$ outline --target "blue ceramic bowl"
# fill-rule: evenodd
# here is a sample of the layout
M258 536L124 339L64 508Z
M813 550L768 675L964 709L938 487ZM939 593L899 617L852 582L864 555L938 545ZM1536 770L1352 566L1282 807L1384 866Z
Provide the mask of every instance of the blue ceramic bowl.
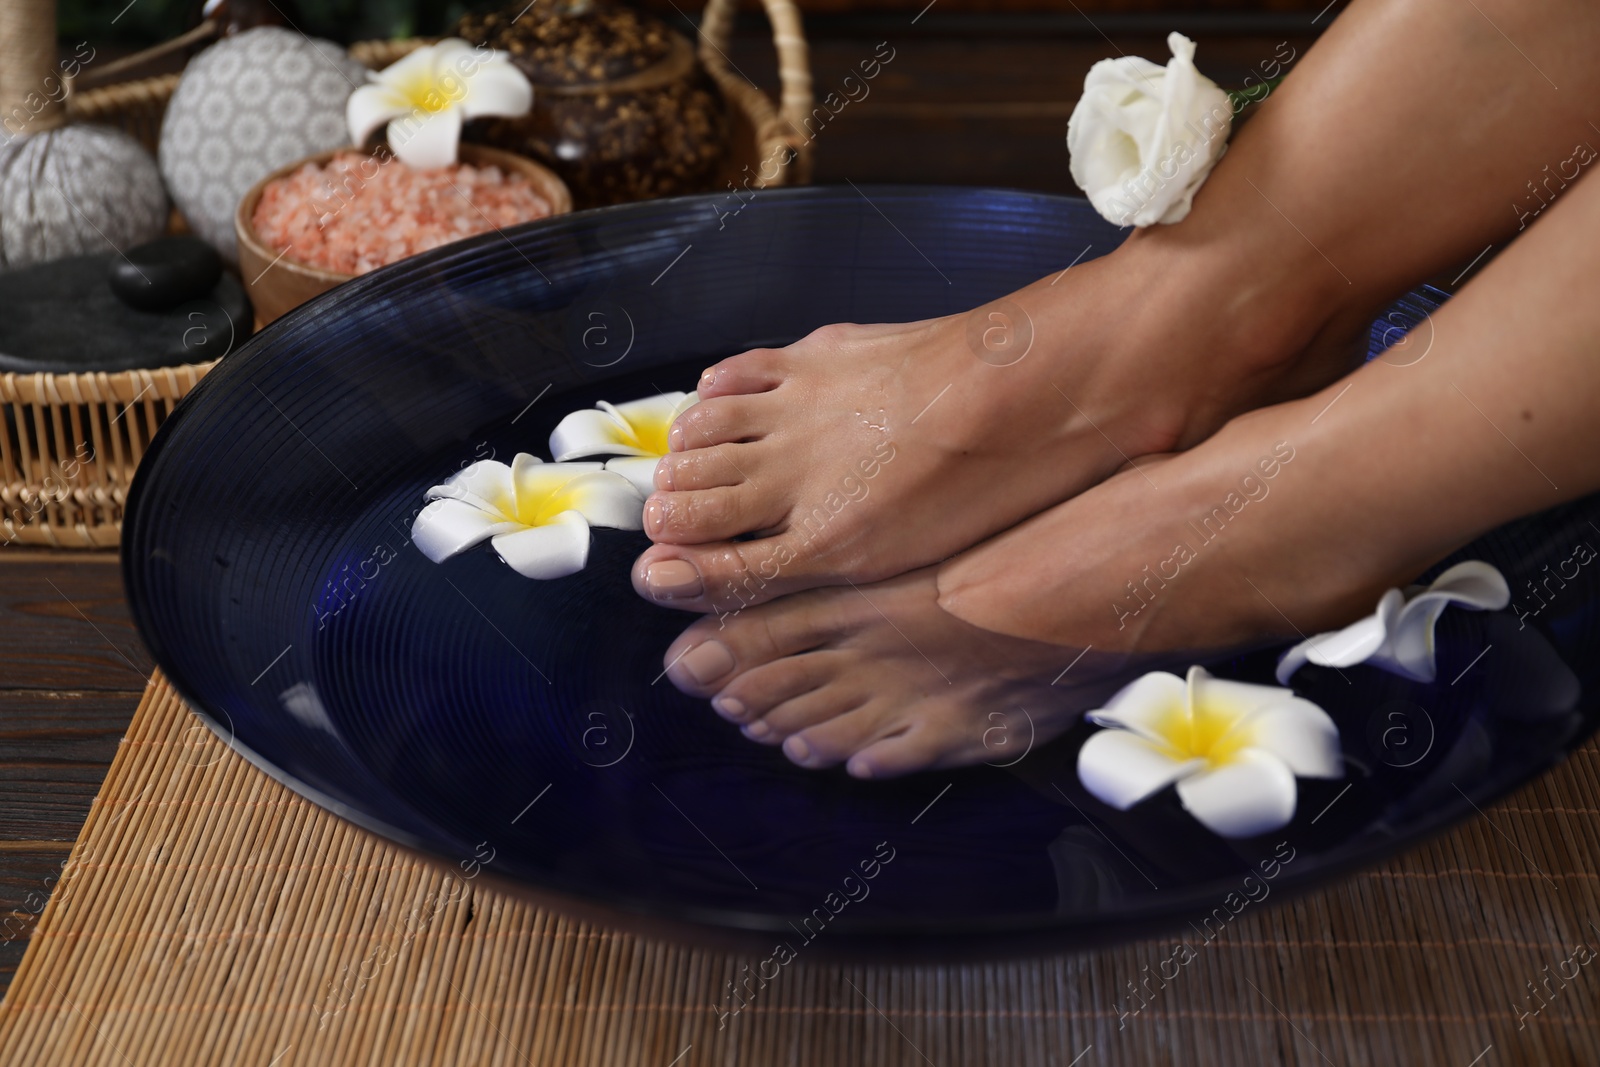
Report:
M1304 782L1294 823L1259 840L1226 842L1199 828L1168 793L1121 813L1084 794L1072 768L1087 725L1016 763L869 783L794 767L661 679L661 652L690 619L639 601L626 573L644 535L599 530L588 570L548 583L519 579L485 548L433 565L408 540L425 489L472 460L543 450L555 421L578 407L692 386L702 366L748 347L785 344L828 322L910 320L968 309L1117 244L1121 237L1078 199L972 189L881 187L763 192L733 215L723 197L687 198L589 212L455 244L356 280L282 318L213 370L162 429L133 486L122 545L126 584L138 625L163 670L200 715L259 767L318 804L463 873L517 888L555 906L684 937L835 952L956 955L1043 951L1168 929L1212 929L1238 903L1318 884L1424 838L1542 771L1596 726L1597 567L1527 594L1526 582L1562 568L1579 542L1600 543L1592 499L1499 530L1464 552L1504 570L1527 617L1450 612L1440 626L1439 683L1424 686L1366 668L1302 670L1295 683L1340 723L1349 774L1340 782ZM1373 353L1425 318L1443 294L1414 293L1373 326ZM1226 676L1269 682L1275 656L1268 652L1212 665Z

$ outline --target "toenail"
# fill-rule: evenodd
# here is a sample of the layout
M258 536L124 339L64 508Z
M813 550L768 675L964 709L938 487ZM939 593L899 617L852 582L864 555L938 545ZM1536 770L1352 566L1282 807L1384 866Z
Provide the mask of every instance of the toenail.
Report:
M872 779L872 767L866 760L854 759L848 763L846 769L848 774L859 779Z
M798 734L786 740L782 746L786 756L796 763L803 763L811 757L812 751L810 747Z
M657 490L668 491L673 490L673 467L664 456L654 469L653 482Z
M700 576L693 564L682 560L668 560L650 564L645 571L645 586L651 595L659 599L673 599L699 596L703 591L703 584Z
M744 733L749 739L759 740L769 735L772 731L771 727L764 721L758 720L742 728Z
M668 437L669 451L680 451L684 450L684 441L685 435L683 427L680 423L675 422L669 430Z
M719 679L734 669L735 662L730 650L721 642L713 640L696 646L683 656L680 662L695 682L704 685Z
M715 384L716 378L713 370L708 369L701 375L697 388L702 390L711 388Z
M718 696L711 701L712 707L718 714L727 719L736 721L744 717L747 711L746 706L740 701L734 698L723 696Z
M652 496L646 502L643 512L643 521L647 533L654 534L661 532L667 515L667 505L662 501Z

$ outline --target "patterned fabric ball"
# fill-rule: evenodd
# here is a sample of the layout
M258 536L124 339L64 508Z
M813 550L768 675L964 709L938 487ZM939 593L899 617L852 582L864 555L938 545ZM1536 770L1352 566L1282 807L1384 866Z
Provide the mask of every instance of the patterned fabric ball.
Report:
M188 65L166 110L159 151L160 168L172 196L194 232L217 248L226 260L237 263L233 216L246 191L266 175L301 158L349 143L344 108L351 91L365 81L366 69L332 42L308 39L294 30L263 26L226 38L195 57Z
M0 144L0 268L10 268L82 254L124 250L151 240L165 232L169 205L155 161L130 135L105 126L71 125Z

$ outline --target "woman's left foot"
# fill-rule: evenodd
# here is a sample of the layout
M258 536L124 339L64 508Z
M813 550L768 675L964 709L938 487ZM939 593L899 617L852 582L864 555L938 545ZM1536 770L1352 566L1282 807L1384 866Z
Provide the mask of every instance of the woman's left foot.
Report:
M928 568L869 586L815 589L719 619L707 617L689 628L666 652L667 676L685 693L712 698L712 707L756 742L780 746L791 761L812 769L844 764L854 778L886 778L938 767L984 763L1008 764L1063 732L1082 711L1099 706L1115 687L1102 664L1079 660L1079 650L1001 636L964 623L938 608L935 569Z

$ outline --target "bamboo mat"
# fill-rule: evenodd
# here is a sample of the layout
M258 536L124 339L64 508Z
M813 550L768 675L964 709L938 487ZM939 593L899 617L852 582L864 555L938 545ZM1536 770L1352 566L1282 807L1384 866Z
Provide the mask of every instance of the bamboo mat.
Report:
M749 960L575 923L417 860L303 801L247 764L202 728L159 675L153 678L0 1011L0 1064L146 1064L531 1064L681 1067L700 1065L1093 1065L1419 1064L1470 1065L1600 1063L1600 956L1595 859L1600 856L1600 748L1591 742L1564 766L1453 833L1318 894L1249 908L1173 973L1171 939L1033 961L934 967L848 965L800 957L738 1014L723 1018L725 986Z

